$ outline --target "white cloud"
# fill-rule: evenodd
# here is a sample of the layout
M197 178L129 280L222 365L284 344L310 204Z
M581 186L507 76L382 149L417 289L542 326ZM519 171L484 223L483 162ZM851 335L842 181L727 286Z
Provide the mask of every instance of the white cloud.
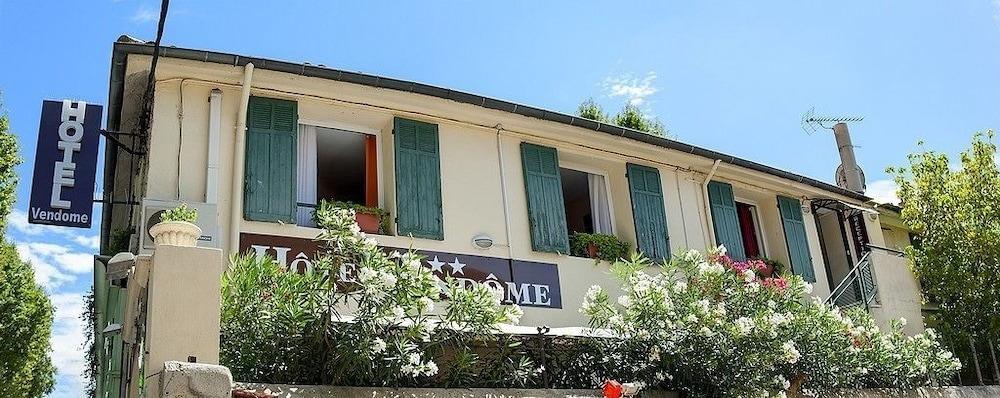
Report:
M8 225L15 230L29 236L40 236L42 235L67 237L77 244L83 247L97 251L100 245L100 238L96 235L81 235L77 229L62 227L57 227L45 225L28 223L28 216L25 211L18 209L14 209L8 219Z
M85 340L84 331L84 323L81 317L84 310L84 298L82 293L60 293L49 295L55 310L51 340L52 347L51 358L57 370L59 382L59 390L72 391L82 391L85 383L84 378L84 371L86 367L85 350L83 346ZM65 380L70 385L64 385Z
M157 15L154 11L149 8L145 7L141 7L134 13L130 19L134 23L139 24L143 24L151 22L157 19Z
M620 76L606 78L604 84L604 88L608 96L613 98L618 97L624 97L628 103L637 106L643 104L649 96L654 94L659 90L652 84L656 78L656 73L651 71L641 78L637 78L627 74Z
M14 242L18 252L23 260L30 262L35 272L35 281L50 291L66 283L76 280L75 274L84 274L92 271L94 262L92 254L74 251L62 245L40 242Z
M75 276L64 273L57 267L51 263L42 255L31 249L30 244L26 243L15 243L16 248L22 260L29 262L34 270L34 276L35 282L47 289L51 290L56 288L65 283L69 283L75 280Z
M897 195L898 187L894 181L890 180L877 180L867 185L865 194L879 203L888 203L898 205L900 201Z

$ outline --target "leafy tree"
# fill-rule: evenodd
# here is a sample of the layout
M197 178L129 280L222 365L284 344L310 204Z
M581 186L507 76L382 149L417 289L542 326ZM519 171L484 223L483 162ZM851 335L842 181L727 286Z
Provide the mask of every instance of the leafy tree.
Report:
M578 107L578 116L589 119L601 122L608 122L610 117L603 111L602 107L593 100L593 98L588 98Z
M666 131L662 123L657 119L646 116L637 106L630 104L626 104L622 111L615 116L614 121L617 125L648 133L653 135L664 136Z
M667 132L663 124L656 118L645 115L636 105L630 104L626 104L620 112L612 117L607 114L600 105L595 102L592 98L587 98L578 108L577 112L578 116L604 123L609 123L659 136L665 136Z
M50 347L50 331L53 319L53 307L42 289L35 283L33 271L29 264L21 260L14 246L3 237L0 247L0 383L7 397L40 397L52 391L55 369L49 357ZM8 118L3 114L0 118L0 231L4 231L13 203L17 180L14 169L21 161L17 153L17 140L9 131Z
M961 153L959 168L953 168L947 155L927 150L909 155L909 167L889 168L899 186L898 195L902 204L901 216L906 225L918 235L919 244L907 249L926 299L937 304L940 309L932 315L931 321L940 323L942 330L950 331L953 337L978 336L996 338L1000 329L1000 250L1000 173L998 169L993 131L973 135L971 148Z

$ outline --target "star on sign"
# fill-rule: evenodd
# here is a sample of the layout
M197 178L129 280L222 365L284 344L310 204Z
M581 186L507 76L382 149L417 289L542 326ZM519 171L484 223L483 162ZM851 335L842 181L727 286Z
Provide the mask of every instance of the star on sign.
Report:
M463 268L467 265L460 262L459 261L457 257L456 256L454 262L448 263L451 267L453 269L453 273L451 274L460 274L464 275L464 273Z
M442 273L442 266L447 263L439 260L437 256L434 256L433 260L427 262L431 267L431 271L434 272Z

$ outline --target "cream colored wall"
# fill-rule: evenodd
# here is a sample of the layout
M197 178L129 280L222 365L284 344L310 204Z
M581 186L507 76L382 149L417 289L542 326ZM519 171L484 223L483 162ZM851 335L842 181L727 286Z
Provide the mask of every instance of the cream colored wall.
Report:
M391 123L396 116L438 124L440 133L444 240L440 241L393 236L377 237L384 246L414 246L421 249L558 263L564 308L560 310L527 309L526 324L544 323L550 326L577 326L586 322L577 311L583 292L592 284L612 285L605 266L594 267L593 261L531 250L519 144L524 141L558 148L561 161L605 173L611 189L615 234L634 245L635 234L625 169L627 161L657 168L661 176L671 248L676 253L688 248L704 249L709 243L702 185L713 160L588 130L431 97L257 69L252 80L252 94L298 101L300 123L329 126L379 135L382 206L395 213ZM235 126L243 68L166 58L158 65L151 145L147 198L203 202L208 130L208 94L213 87L223 90L220 186L218 204L219 237L228 250L230 195ZM787 263L787 251L776 205L776 194L798 198L835 196L823 190L723 163L715 178L729 182L757 200L766 236L768 254ZM814 294L825 299L829 292L817 233L811 214L803 214L817 282ZM291 225L242 221L240 231L312 238L318 230ZM485 251L472 247L471 238L480 234L489 234L497 244ZM149 57L131 57L130 68L140 67ZM508 217L511 238L508 243L505 225ZM501 187L501 156L506 187ZM183 97L183 118L177 117ZM497 146L498 129L500 125L500 155ZM178 158L181 177L178 195ZM504 214L504 192L509 210Z

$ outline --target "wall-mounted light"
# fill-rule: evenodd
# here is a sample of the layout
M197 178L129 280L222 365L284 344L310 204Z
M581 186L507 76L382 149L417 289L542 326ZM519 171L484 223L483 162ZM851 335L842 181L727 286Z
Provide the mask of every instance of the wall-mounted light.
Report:
M488 249L493 246L494 243L492 238L487 235L477 235L471 240L474 246L480 249Z

